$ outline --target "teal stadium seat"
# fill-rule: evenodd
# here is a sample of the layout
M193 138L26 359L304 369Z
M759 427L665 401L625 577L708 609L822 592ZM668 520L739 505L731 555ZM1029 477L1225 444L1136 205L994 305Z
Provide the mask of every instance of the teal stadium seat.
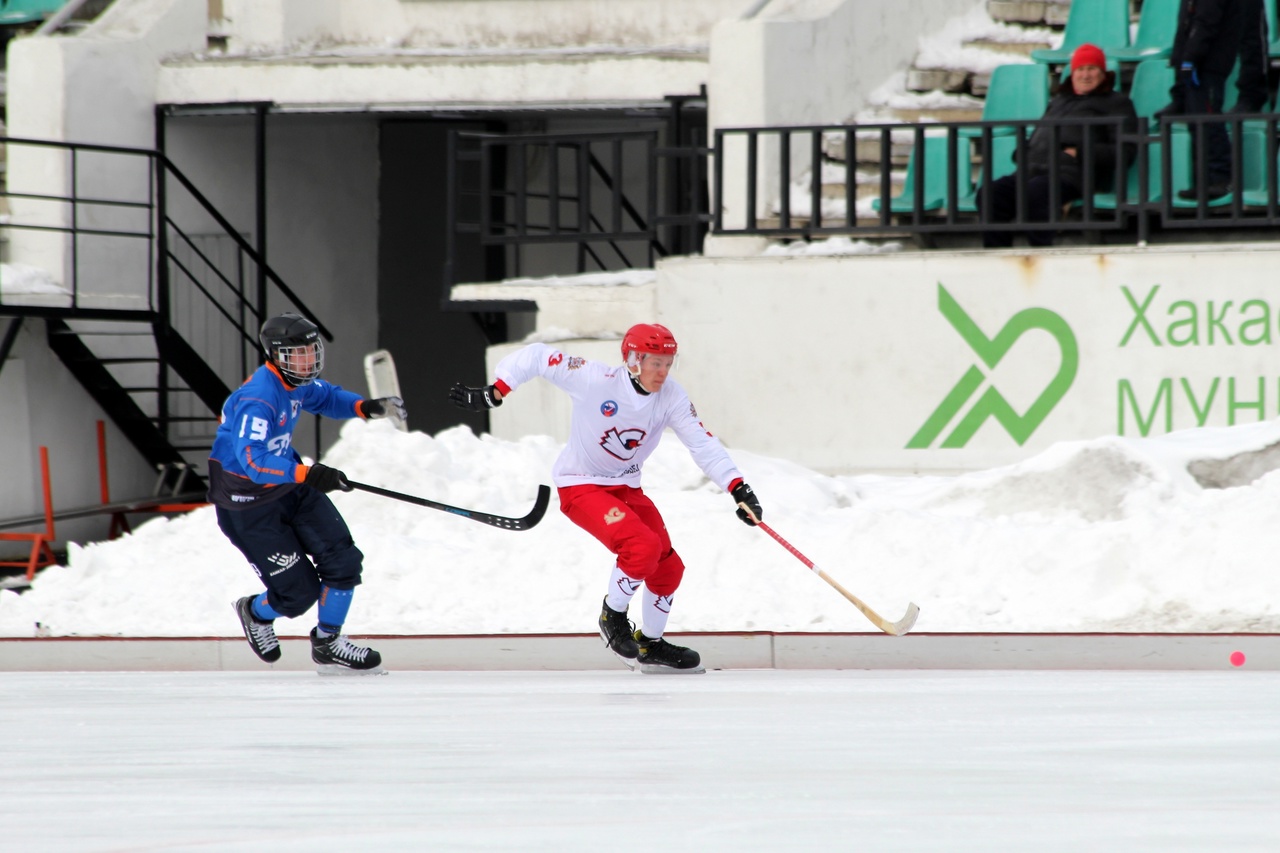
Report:
M1175 37L1180 0L1143 0L1137 30L1131 45L1127 46L1101 46L1109 57L1113 56L1121 62L1139 62L1154 59L1167 59L1171 53L1172 44ZM1265 0L1270 4L1275 0Z
M1239 93L1237 87L1237 83L1240 67L1238 58L1224 86L1224 91L1222 111L1224 114L1230 111L1235 105L1238 99Z
M1035 121L1041 118L1049 103L1049 78L1043 65L1033 64L1009 64L996 67L992 73L983 108L982 121L1021 120ZM963 138L976 138L982 136L982 127L963 127L958 129L958 135ZM1012 135L1014 126L992 127L992 134L996 136Z
M1268 30L1268 36L1270 40L1269 51L1269 56L1274 59L1280 56L1280 32L1277 32L1276 9L1277 0L1263 0Z
M64 5L67 0L0 0L0 26L12 26L42 21L50 16Z
M1130 86L1129 96L1139 117L1146 120L1148 129L1153 131L1159 126L1154 114L1170 104L1170 90L1176 79L1176 72L1165 60L1155 59L1138 62Z
M1174 124L1170 138L1170 165L1172 182L1170 204L1174 208L1184 209L1197 208L1198 201L1179 198L1178 193L1193 186L1194 162L1192 154L1191 133L1187 124ZM1207 200L1207 207L1212 208L1226 206L1232 203L1232 193L1218 198Z
M1031 59L1036 62L1054 65L1068 63L1075 48L1085 43L1091 43L1105 50L1129 46L1129 0L1073 0L1068 15L1062 46L1056 49L1038 49L1031 52Z
M924 178L922 212L938 211L944 207L947 197L947 138L943 136L926 136L923 141ZM890 200L890 211L895 214L912 214L915 210L915 187L919 177L921 153L920 148L914 148L910 157L901 193ZM967 180L962 179L957 186L957 197L964 197L971 190ZM881 208L881 198L875 198L872 203L873 209L879 212ZM958 145L958 155L962 165L965 161L962 146Z
M1017 144L1016 134L992 138L991 168L993 181L1013 173L1016 168L1015 156ZM978 211L977 200L983 178L982 170L979 170L978 177L970 192L961 196L956 206L959 212L973 213Z
M1093 199L1094 208L1100 210L1114 210L1121 204L1131 204L1139 201L1140 180L1139 161L1135 158L1126 173L1126 182L1123 195L1119 196L1114 192L1095 193ZM1160 202L1164 196L1161 189L1162 177L1162 145L1158 140L1147 145L1148 155L1147 167L1148 183L1147 202Z
M1265 126L1263 126L1255 136L1246 130L1245 166L1243 173L1246 188L1241 193L1242 204L1247 207L1266 207L1268 203L1266 164L1266 149ZM1280 176L1280 151L1278 149L1275 175ZM1250 145L1252 136L1254 145ZM1274 178L1271 185L1276 185Z

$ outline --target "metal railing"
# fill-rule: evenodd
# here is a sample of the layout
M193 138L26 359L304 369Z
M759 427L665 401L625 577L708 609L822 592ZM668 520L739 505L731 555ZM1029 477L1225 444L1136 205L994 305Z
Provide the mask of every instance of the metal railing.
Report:
M523 135L454 131L449 137L448 236L444 299L448 300L448 288L458 281L458 262L467 239L482 247L504 250L503 277L517 277L558 247L571 247L575 254L571 265L576 273L652 266L657 258L698 249L709 222L705 199L708 148L659 146L659 131L648 131ZM552 265L563 271L569 264L562 260Z
M45 259L54 271L61 294L5 295L0 315L149 323L161 356L154 380L156 426L180 447L190 424L214 421L222 401L205 389L187 386L166 361L166 343L185 343L203 366L198 372L217 377L227 388L235 388L260 362L257 331L268 311L295 310L313 320L330 341L333 334L262 259L258 251L162 152L147 149L17 138L0 138L7 157L9 183L0 193L0 203L10 208L0 226L0 234L11 240L26 232L24 258Z
M714 234L809 239L837 236L962 235L983 232L1132 232L1139 243L1166 229L1257 229L1277 226L1277 115L1167 116L1154 129L1128 127L1120 117L1011 121L728 128L715 130ZM1084 172L1081 199L1063 203L1059 160L1049 162L1050 203L1047 221L1032 221L1027 212L1026 170L1015 167L1025 161L1029 136L1039 127L1049 134L1049 146L1056 150L1066 127L1091 127L1078 154ZM1233 156L1231 194L1218 198L1180 198L1182 189L1207 186L1207 134L1214 123L1227 127ZM1011 222L996 222L991 219L990 186L1002 173L1015 175L1017 210ZM1115 167L1096 176L1094 166L1102 144L1120 145ZM1119 143L1102 143L1095 135L1105 128Z

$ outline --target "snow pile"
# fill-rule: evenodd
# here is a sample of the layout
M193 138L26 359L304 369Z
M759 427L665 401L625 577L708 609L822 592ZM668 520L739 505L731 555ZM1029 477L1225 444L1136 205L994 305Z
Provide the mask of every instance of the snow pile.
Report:
M917 632L1070 632L1081 631L1190 632L1280 631L1280 575L1271 563L1280 546L1280 477L1268 465L1280 440L1280 423L1268 423L1142 439L1110 438L1060 444L1016 466L950 477L824 476L783 460L734 451L774 528L843 585L889 619L898 619L911 600L922 607ZM352 632L394 634L591 633L607 581L612 555L552 507L540 525L527 532L503 531L406 503L359 492L333 495L367 560L348 626ZM152 520L118 541L72 549L68 566L48 569L26 593L0 592L0 636L31 636L38 621L55 635L234 636L240 631L229 602L261 587L240 554L225 541L209 507L180 518ZM761 532L744 526L734 515L732 501L707 481L678 442L669 435L646 468L645 488L663 511L676 546L689 567L668 627L674 631L868 631L871 626L847 601ZM360 481L465 507L518 517L528 511L560 448L547 436L505 442L458 427L437 434L402 433L385 422L350 422L325 460ZM304 635L314 622L312 615L277 625L283 635ZM1216 477L1233 483L1231 488L1205 488Z

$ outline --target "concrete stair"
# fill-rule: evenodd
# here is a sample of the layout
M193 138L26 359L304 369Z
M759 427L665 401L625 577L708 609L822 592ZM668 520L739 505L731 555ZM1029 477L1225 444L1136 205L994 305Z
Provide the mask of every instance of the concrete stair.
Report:
M958 31L961 35L946 43L922 44L923 49L905 75L898 90L890 95L885 103L876 104L850 120L859 124L907 124L980 121L992 69L1003 62L1027 62L1034 49L1051 47L1058 43L1070 9L1070 0L987 0L985 8L989 21L967 20L945 28L938 40L945 40L949 32ZM824 138L821 198L832 201L830 206L824 203L824 220L833 215L844 215L846 163L852 156L859 203L858 224L864 227L877 225L879 215L870 209L870 200L879 196L881 148L879 133L859 134L850 151L846 133L830 133ZM895 194L900 193L913 145L913 132L906 128L890 133L891 185ZM793 221L801 220L808 207L807 188L793 184L792 201ZM979 156L969 158L975 171L982 165ZM938 57L960 60L945 65ZM801 181L807 185L810 177L806 174Z

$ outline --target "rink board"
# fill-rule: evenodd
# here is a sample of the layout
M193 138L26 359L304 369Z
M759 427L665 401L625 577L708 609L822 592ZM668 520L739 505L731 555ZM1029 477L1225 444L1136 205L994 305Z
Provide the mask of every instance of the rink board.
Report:
M746 633L668 634L669 640L698 649L708 669L1029 670L1231 670L1233 652L1244 654L1243 670L1280 670L1280 634L959 634L923 633L894 638L883 634ZM254 671L267 667L254 656L242 638L0 638L0 671ZM376 636L358 638L379 650L388 669L408 671L590 671L621 666L596 635ZM281 637L283 656L272 668L283 670L312 669L306 637Z

